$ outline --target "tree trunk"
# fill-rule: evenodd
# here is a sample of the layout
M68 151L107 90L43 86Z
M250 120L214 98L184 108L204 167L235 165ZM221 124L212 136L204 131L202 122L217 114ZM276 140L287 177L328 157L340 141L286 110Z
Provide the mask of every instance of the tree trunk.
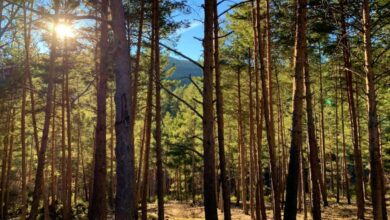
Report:
M336 183L336 202L339 203L340 201L339 191L340 187L339 162L339 131L338 104L338 91L339 83L338 85L339 78L339 74L337 71L336 75L335 80L335 124L336 122L335 131L335 139L336 151L335 155L336 159Z
M358 218L364 218L364 197L363 174L363 170L361 154L361 150L359 146L359 130L357 110L357 106L355 103L354 91L353 86L351 67L350 51L347 32L346 21L344 10L344 1L340 2L342 12L341 25L343 38L340 40L343 45L343 53L345 74L347 86L347 90L349 106L349 110L351 118L351 123L353 135L352 135L354 150L354 155L356 178L356 184L355 188L356 192L356 199L358 208L358 212L357 214Z
M291 141L290 156L289 169L286 187L286 201L284 213L284 219L296 219L297 209L297 194L298 180L296 177L299 172L300 157L300 153L302 146L302 119L303 109L302 111L303 103L303 81L306 47L306 26L307 0L297 0L296 11L297 9L297 20L295 40L295 51L294 84L293 109L292 124Z
M366 86L368 105L368 126L369 146L370 164L371 172L370 177L373 212L374 219L387 219L387 214L385 196L386 195L384 183L384 174L381 155L381 151L379 143L379 131L378 126L379 124L377 112L377 105L375 83L375 74L372 65L371 39L370 8L368 0L363 0L363 32L364 54L364 67L366 75Z
M324 112L324 108L323 87L323 82L322 63L322 59L321 46L319 44L319 60L320 90L320 98L321 118L321 139L322 145L321 143L322 149L322 179L323 185L321 188L322 194L322 198L324 203L324 207L328 205L327 198L327 187L326 166L326 142L325 131Z
M246 198L247 184L245 183L246 175L246 150L244 140L245 134L244 136L243 120L242 115L243 115L242 111L241 92L241 74L240 69L237 73L237 79L238 111L238 128L239 136L240 166L240 177L241 193L241 197L243 209L245 214L248 214L248 210L246 202Z
M254 211L254 197L255 193L254 188L256 176L255 174L254 151L254 143L255 145L254 138L254 127L253 106L253 77L251 63L251 51L249 48L248 53L248 64L249 84L248 86L249 88L249 136L250 162L250 171L249 180L250 206L250 214L253 220L255 218Z
M48 82L47 97L45 109L45 114L42 134L41 145L39 149L38 158L38 162L35 181L35 187L34 187L32 203L30 214L28 218L30 220L35 220L38 214L38 208L41 197L43 184L44 175L45 157L48 140L49 131L53 100L53 94L55 71L55 60L57 56L57 50L56 46L57 42L57 39L55 31L53 31L51 36L50 45L50 59L48 75L49 80ZM57 12L58 5L55 1L55 11ZM55 19L54 23L58 22Z
M305 76L305 85L306 95L305 93L306 101L307 123L307 130L309 141L310 156L309 157L310 166L311 182L312 193L311 196L312 205L311 209L313 218L315 220L321 220L321 211L320 190L319 188L320 184L319 179L320 169L318 153L318 146L315 131L316 130L315 125L313 113L312 94L311 89L311 85L309 68L307 47L306 42L304 42L305 58L305 66L304 70Z
M204 196L205 216L206 220L214 220L218 219L217 212L217 206L215 190L216 189L215 168L215 149L213 123L213 57L213 23L214 1L205 0L204 5L204 10L205 14L204 21L204 39L203 43L204 49L204 66L203 73L204 71L203 88L203 137L204 159Z
M102 0L100 12L103 21L101 22L100 31L100 61L98 82L97 97L97 121L95 135L95 142L94 167L94 173L92 195L89 211L89 219L98 219L103 220L107 218L106 180L107 172L106 163L106 117L107 113L106 106L107 91L108 67L108 56L107 52L109 47L108 42L108 26L107 22L108 14L108 0Z
M220 175L222 191L224 218L226 220L231 220L230 199L230 188L229 183L226 172L225 146L224 129L224 121L223 98L223 94L221 86L221 72L219 62L219 29L218 12L218 8L217 1L213 0L214 8L214 55L215 77L215 82L216 104L216 108L218 131L217 129L218 143L218 148Z
M116 119L115 123L116 135L116 142L117 178L115 218L118 219L128 219L133 217L134 201L134 180L135 176L134 167L134 148L130 126L132 122L130 118L131 99L130 88L132 84L129 76L130 70L129 59L129 49L126 38L126 29L125 24L124 9L122 1L118 0L112 0L110 6L112 12L112 21L111 25L114 33L115 50L114 57L114 71L116 86L115 102L116 104Z
M344 178L344 182L345 186L344 186L348 204L351 204L351 197L349 187L349 182L348 169L346 153L345 133L344 118L344 105L343 92L341 92L341 109L342 133L343 154L343 164L344 168L343 170Z
M145 220L147 219L147 194L148 190L149 170L149 156L150 152L151 134L152 109L153 101L154 72L155 64L154 66L155 60L155 44L153 39L155 39L155 33L153 29L152 35L151 48L151 52L150 67L148 79L148 87L146 104L145 135L145 149L143 177L142 185L141 204L142 219Z
M156 88L156 101L155 112L156 128L155 132L156 150L156 167L157 165L156 174L157 188L158 210L158 220L164 220L164 193L163 188L164 184L162 156L161 135L161 104L160 67L160 44L159 46L160 38L160 11L159 0L153 0L152 6L153 10L153 24L154 38L155 50L154 54L155 58L153 63L156 83L155 90Z
M272 94L270 97L270 87L272 87L272 82L269 80L267 88L267 79L264 62L264 49L261 29L260 25L260 1L256 0L257 19L259 22L257 22L257 34L259 50L260 72L262 89L262 93L264 116L267 134L267 138L269 150L271 171L271 176L273 201L273 205L274 219L277 220L281 219L280 200L280 193L278 179L278 170L276 154L275 134L273 116L270 115L273 114L271 104L272 106ZM268 80L271 77L269 72Z

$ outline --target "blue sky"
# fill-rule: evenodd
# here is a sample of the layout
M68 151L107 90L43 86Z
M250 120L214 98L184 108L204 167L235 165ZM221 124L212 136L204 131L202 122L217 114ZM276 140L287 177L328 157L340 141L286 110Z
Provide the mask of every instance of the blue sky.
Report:
M203 50L201 41L197 40L203 38L204 25L203 27L204 10L201 6L205 2L201 0L187 0L188 6L190 7L191 13L189 14L184 14L178 12L174 14L176 20L187 20L190 24L188 28L179 29L176 33L179 37L178 41L176 42L175 49L176 49L191 58L195 60L199 60L202 56ZM219 5L218 10L220 12L224 11L232 5L238 2L238 0L228 0L223 3ZM182 59L181 57L175 56L172 52L171 55L177 58ZM223 17L219 19L224 19L224 15Z

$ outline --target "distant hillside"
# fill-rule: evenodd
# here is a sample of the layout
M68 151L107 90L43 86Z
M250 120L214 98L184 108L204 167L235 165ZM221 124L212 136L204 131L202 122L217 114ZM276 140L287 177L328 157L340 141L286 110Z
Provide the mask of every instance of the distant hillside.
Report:
M185 84L189 83L188 77L191 75L191 76L196 77L201 76L203 75L202 70L201 68L191 62L187 60L181 60L171 57L169 57L169 63L167 67L168 68L175 66L176 68L172 75L167 79L171 79L180 80Z

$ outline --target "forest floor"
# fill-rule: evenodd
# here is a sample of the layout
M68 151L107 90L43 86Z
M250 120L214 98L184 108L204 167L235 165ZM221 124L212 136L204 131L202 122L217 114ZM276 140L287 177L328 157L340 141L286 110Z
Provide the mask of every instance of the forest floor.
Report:
M173 201L171 201L165 204L165 213L166 219L173 220L190 220L188 219L199 220L204 219L204 208L201 206L193 206L189 203ZM343 219L350 220L357 219L356 216L357 209L355 204L350 205L344 202L339 204L335 203L331 203L328 207L322 208L322 219L330 220L334 220ZM250 215L245 215L241 208L232 205L232 219L237 220L251 220ZM149 219L156 219L157 207L155 203L148 205ZM372 219L372 209L368 203L366 206L366 219ZM272 219L272 212L271 207L267 207L267 215L268 219ZM304 220L304 212L302 211L298 213L297 220ZM307 212L307 219L312 219L310 213L309 206ZM218 211L219 219L223 219L223 214L219 209ZM390 207L388 207L388 213L390 213Z

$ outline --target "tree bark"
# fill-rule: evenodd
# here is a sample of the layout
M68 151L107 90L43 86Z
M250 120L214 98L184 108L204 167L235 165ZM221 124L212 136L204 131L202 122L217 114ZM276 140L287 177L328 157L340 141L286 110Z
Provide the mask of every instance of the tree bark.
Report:
M203 84L203 137L204 159L204 196L205 216L206 220L214 220L218 219L217 210L217 205L215 189L216 189L215 168L215 149L213 123L214 119L213 115L213 13L214 1L205 0L204 5L204 11L205 15L204 20L204 38L203 42L204 50L204 66L203 71L204 75Z
M130 71L129 58L129 50L126 38L126 29L125 24L124 9L122 1L118 0L111 0L110 8L112 12L112 21L111 25L114 33L115 50L114 57L114 71L116 87L115 101L116 105L116 118L115 122L116 138L117 181L115 219L127 219L132 218L134 209L134 180L135 176L134 167L134 146L133 144L130 126L132 122L130 118L131 99L130 88L132 84L129 75Z
M57 39L55 31L53 31L51 36L50 45L50 59L48 75L49 80L48 82L47 97L45 109L45 115L42 134L41 145L39 149L37 170L36 172L35 185L33 193L33 197L31 209L30 214L28 218L30 220L35 220L38 214L38 210L39 202L41 198L43 183L44 175L45 157L48 140L49 131L52 109L54 81L55 69L55 60L57 56L57 49L56 47L57 43ZM58 8L58 5L56 1L55 8ZM54 21L55 24L58 21Z
M215 77L215 82L216 104L216 109L218 130L217 131L218 141L219 165L221 178L222 194L223 202L224 220L231 220L230 199L230 190L229 181L227 177L226 170L225 146L224 127L224 121L223 98L223 94L221 86L221 73L219 61L219 31L218 10L218 6L216 0L213 0L214 8L214 55Z
M297 208L297 196L298 180L296 177L300 169L300 154L302 146L302 119L303 109L302 111L303 103L303 80L305 60L306 24L307 0L297 0L296 8L297 12L297 20L295 38L295 44L294 65L295 63L294 72L294 82L293 109L292 124L291 141L290 156L289 169L286 187L286 201L284 213L284 220L292 219L296 220Z
M278 178L278 168L276 154L275 133L273 117L271 114L273 114L272 107L272 96L270 96L270 87L272 87L272 82L268 80L268 87L267 84L267 78L265 69L264 58L264 49L260 23L260 0L256 0L257 19L259 22L257 22L257 33L259 50L260 73L262 89L263 110L267 134L267 140L269 149L271 172L272 192L273 200L273 204L274 220L281 220L280 199L280 194ZM268 79L273 78L269 75L272 73L268 73Z
M100 52L99 71L97 95L97 121L95 135L95 140L94 169L94 173L92 195L89 211L89 219L98 219L103 220L107 218L107 201L106 197L107 187L106 178L107 174L106 159L106 117L107 113L106 106L107 91L108 67L108 56L107 52L109 48L108 39L108 26L107 22L108 14L108 0L102 0L100 10L102 21L100 27Z
M161 116L161 102L160 69L160 48L159 44L160 40L160 11L159 0L153 0L152 6L153 8L153 21L154 37L155 50L154 54L155 58L153 63L154 67L155 78L156 84L155 88L156 92L156 103L155 112L156 128L155 132L156 150L156 165L157 167L156 172L158 208L158 220L164 220L164 181L162 157L161 134L161 125L162 121Z
M305 66L304 70L305 76L306 104L307 122L307 130L309 141L310 156L309 157L310 166L311 182L311 186L312 190L311 197L312 204L311 209L312 215L314 220L321 220L321 214L320 187L319 189L320 184L319 179L320 170L318 152L318 146L315 131L316 130L315 125L313 111L312 97L310 76L308 58L307 46L304 41L305 59Z
M145 220L147 219L147 197L149 177L149 156L150 152L151 134L152 113L153 97L154 78L154 74L155 52L156 54L154 41L155 37L155 33L153 29L152 34L150 67L148 79L148 86L147 97L146 102L147 102L146 106L145 133L145 149L143 177L142 185L141 204L142 219Z
M387 214L385 196L386 195L384 183L384 174L381 155L381 151L379 141L379 131L378 126L379 124L377 112L377 105L375 83L375 74L372 65L372 57L370 13L370 2L367 0L363 0L363 32L364 54L364 68L366 76L366 86L368 106L368 129L370 164L371 171L370 175L371 193L374 219L387 219Z

